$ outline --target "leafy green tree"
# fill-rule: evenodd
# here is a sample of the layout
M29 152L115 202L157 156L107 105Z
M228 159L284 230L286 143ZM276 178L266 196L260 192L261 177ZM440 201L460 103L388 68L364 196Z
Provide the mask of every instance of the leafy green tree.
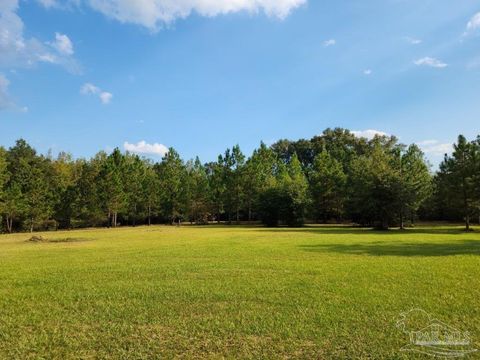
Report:
M106 159L106 160L103 164L100 174L99 185L100 183L100 197L103 201L103 205L107 211L108 216L107 216L109 225L114 227L118 226L118 216L119 212L124 211L127 205L127 199L125 191L125 187L123 182L122 169L124 169L125 158L117 147Z
M472 214L474 214L478 207L478 196L476 182L476 174L478 154L477 155L478 147L472 142L468 142L464 136L460 135L457 142L454 146L454 151L452 156L446 156L440 167L441 180L442 180L441 186L445 187L444 195L448 197L450 206L457 211L462 214L465 224L465 229L470 231L470 221Z
M79 160L77 164L79 171L78 178L72 195L73 201L73 217L77 220L79 225L84 226L98 226L105 223L105 196L101 193L105 188L103 175L105 175L104 170L106 166L107 156L106 152L99 152L89 161ZM107 221L110 225L110 216L108 216Z
M400 226L403 230L405 218L407 215L412 221L420 206L428 199L431 194L432 188L432 179L423 153L417 145L414 144L409 146L405 153L398 155L399 161L400 201Z
M135 226L138 220L144 217L145 213L144 192L143 186L145 185L146 168L145 164L138 155L128 154L124 156L123 167L121 171L122 175L122 181L124 185L124 189L126 198L126 218L131 221L131 225Z
M211 190L210 196L214 211L217 222L221 223L220 222L223 215L225 211L225 196L227 189L227 185L225 179L225 170L223 157L224 156L220 155L216 162L209 163L206 167L207 172L209 181L209 186Z
M342 164L331 156L327 151L325 151L316 156L310 178L311 190L313 201L313 211L317 220L321 219L325 222L329 219L334 218L338 219L342 217L344 213L344 208L347 177L343 170Z
M276 172L276 178L269 188L265 189L260 196L260 211L262 222L268 226L277 226L280 221L291 227L304 225L305 213L308 203L308 182L303 172L301 164L296 154L293 154L289 164L279 163Z
M26 207L25 200L20 188L20 185L14 182L9 182L5 190L3 201L2 210L3 214L5 215L7 232L12 233L14 229L14 222L20 220L23 216L25 212Z
M228 220L230 223L234 215L237 222L240 220L240 214L243 204L244 196L242 180L242 173L245 162L245 157L237 144L231 151L227 149L223 157L223 180L225 188L224 197L224 205L228 216Z
M163 214L169 221L172 225L176 221L180 222L183 216L182 209L185 205L184 200L184 190L182 187L185 177L185 169L184 164L178 153L171 147L168 152L164 157L161 163L157 168L157 172L159 179L161 195L161 206Z
M253 219L254 214L259 212L260 197L262 193L272 186L275 179L275 171L277 164L276 154L262 142L260 145L259 149L255 149L251 157L247 160L242 173L244 194L244 199L249 221Z
M2 217L1 217L4 213L4 209L6 192L6 185L9 178L9 174L7 170L7 155L6 150L2 147L0 147L0 224L2 223ZM1 231L1 226L0 229Z
M302 226L304 223L306 210L309 202L308 195L308 183L305 174L303 173L302 166L298 158L295 153L287 167L287 173L280 176L280 186L284 187L287 198L287 203L285 217L285 221L288 226Z
M154 168L151 164L145 164L145 174L142 186L144 203L146 208L147 224L150 226L152 222L152 216L157 214L157 210L159 209L160 201L160 185L159 180Z
M44 158L37 156L35 151L26 141L21 139L16 142L15 146L9 149L7 156L8 165L7 168L11 175L8 186L15 195L15 197L23 199L22 204L11 213L21 214L25 214L29 230L33 231L35 226L40 224L44 221L49 218L52 212L53 205L49 196L51 193L47 176L46 168L48 164Z
M74 206L78 196L77 185L80 174L80 163L73 161L72 155L62 152L61 152L56 159L50 162L48 177L50 181L51 196L51 200L54 204L54 213L53 215L61 228L71 228L75 215L75 211Z
M197 157L190 167L188 175L190 182L189 216L190 220L198 224L207 224L209 218L211 209L209 181L206 169Z
M350 167L351 161L357 157L365 154L368 150L368 143L367 139L357 137L348 130L340 128L332 129L328 128L319 136L314 136L311 140L314 156L326 151L329 153L332 158L341 163L345 173L347 173Z
M395 158L391 152L378 144L373 147L369 154L360 156L352 161L351 170L351 175L349 187L350 191L350 198L349 205L351 217L356 221L366 225L373 225L382 229L387 229L398 218L398 210L401 206L400 201L400 190L401 192L399 172L395 167Z
M240 147L237 145L232 148L232 154L231 158L232 162L231 168L231 177L227 183L228 183L227 193L230 193L229 199L231 203L231 208L235 215L236 221L239 222L240 220L240 212L243 206L244 198L244 192L242 179L244 166L245 162L245 155L241 152Z

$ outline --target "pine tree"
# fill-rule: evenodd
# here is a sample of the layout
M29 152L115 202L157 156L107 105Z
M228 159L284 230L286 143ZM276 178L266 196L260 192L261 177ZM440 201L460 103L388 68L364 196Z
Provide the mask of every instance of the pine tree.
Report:
M440 167L440 173L442 174L443 184L447 189L444 193L449 199L450 206L462 214L465 224L465 230L470 231L470 221L472 214L476 211L478 195L475 182L476 174L477 148L474 143L469 143L464 136L460 135L457 142L454 146L454 151L451 157L447 156Z
M313 211L317 220L323 220L325 223L329 218L334 218L338 219L342 217L344 212L344 207L347 177L343 170L342 164L331 156L327 151L324 151L316 156L310 178L311 190L313 201Z
M124 211L127 205L127 201L122 174L122 169L124 169L124 164L125 160L119 149L117 147L106 159L102 165L102 169L99 175L100 177L100 197L103 201L104 208L106 209L109 226L118 227L118 214L122 211Z
M422 203L431 195L432 189L432 179L423 153L417 145L410 145L404 154L399 155L399 167L400 195L400 209L399 213L400 219L400 228L404 230L405 217L408 216L412 221Z
M182 188L182 183L184 180L185 167L178 153L172 147L164 157L161 164L157 167L157 171L159 178L161 197L161 207L164 215L172 225L175 221L180 222L183 216L182 209L185 205L182 200L184 200L183 193L186 190Z

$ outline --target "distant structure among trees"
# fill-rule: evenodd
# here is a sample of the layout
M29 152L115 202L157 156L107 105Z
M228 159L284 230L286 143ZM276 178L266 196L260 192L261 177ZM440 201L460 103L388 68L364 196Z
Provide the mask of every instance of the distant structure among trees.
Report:
M172 147L159 163L128 153L123 153L117 148L110 154L100 152L90 159L73 159L70 154L60 153L56 159L39 154L22 139L8 150L0 147L0 210L1 230L5 232L108 226L188 222L203 224L214 221L232 223L243 221L260 221L269 226L302 226L305 221L324 222L351 221L361 225L385 229L392 226L405 227L418 217L431 220L464 220L467 230L473 218L480 217L480 137L470 142L460 135L452 156L446 156L437 173L432 174L422 151L415 145L405 146L394 137L378 136L371 140L354 136L350 131L338 128L325 130L322 135L296 141L281 140L269 147L262 143L247 159L238 145L219 156L217 161L203 164L198 158L185 162Z

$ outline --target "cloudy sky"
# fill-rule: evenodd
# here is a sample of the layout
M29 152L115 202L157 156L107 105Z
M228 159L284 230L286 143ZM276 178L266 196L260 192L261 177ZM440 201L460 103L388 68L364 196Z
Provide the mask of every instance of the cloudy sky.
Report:
M460 132L473 139L480 131L480 3L476 0L344 0L47 0L0 0L0 144L9 147L21 136L43 152L65 150L77 156L90 156L99 150L117 147L155 157L164 154L166 147L174 146L186 159L199 154L204 161L212 160L226 148L238 143L248 153L262 140L267 143L282 138L309 138L328 127L344 127L357 131L358 135L371 136L377 132L397 135L405 143L417 142L435 164Z

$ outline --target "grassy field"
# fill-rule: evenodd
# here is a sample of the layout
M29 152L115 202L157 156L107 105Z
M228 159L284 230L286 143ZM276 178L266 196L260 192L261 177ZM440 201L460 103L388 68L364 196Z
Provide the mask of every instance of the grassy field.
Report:
M43 233L50 242L28 243L29 234L0 235L0 358L16 359L87 358L145 359L160 358L245 358L260 359L289 358L413 358L414 354L401 352L400 348L408 343L408 336L395 326L401 312L421 308L452 327L470 332L472 347L480 348L480 233L465 233L453 227L424 227L403 231L378 232L353 228L311 227L300 229L273 229L249 227L149 227ZM478 352L469 358L479 358Z

